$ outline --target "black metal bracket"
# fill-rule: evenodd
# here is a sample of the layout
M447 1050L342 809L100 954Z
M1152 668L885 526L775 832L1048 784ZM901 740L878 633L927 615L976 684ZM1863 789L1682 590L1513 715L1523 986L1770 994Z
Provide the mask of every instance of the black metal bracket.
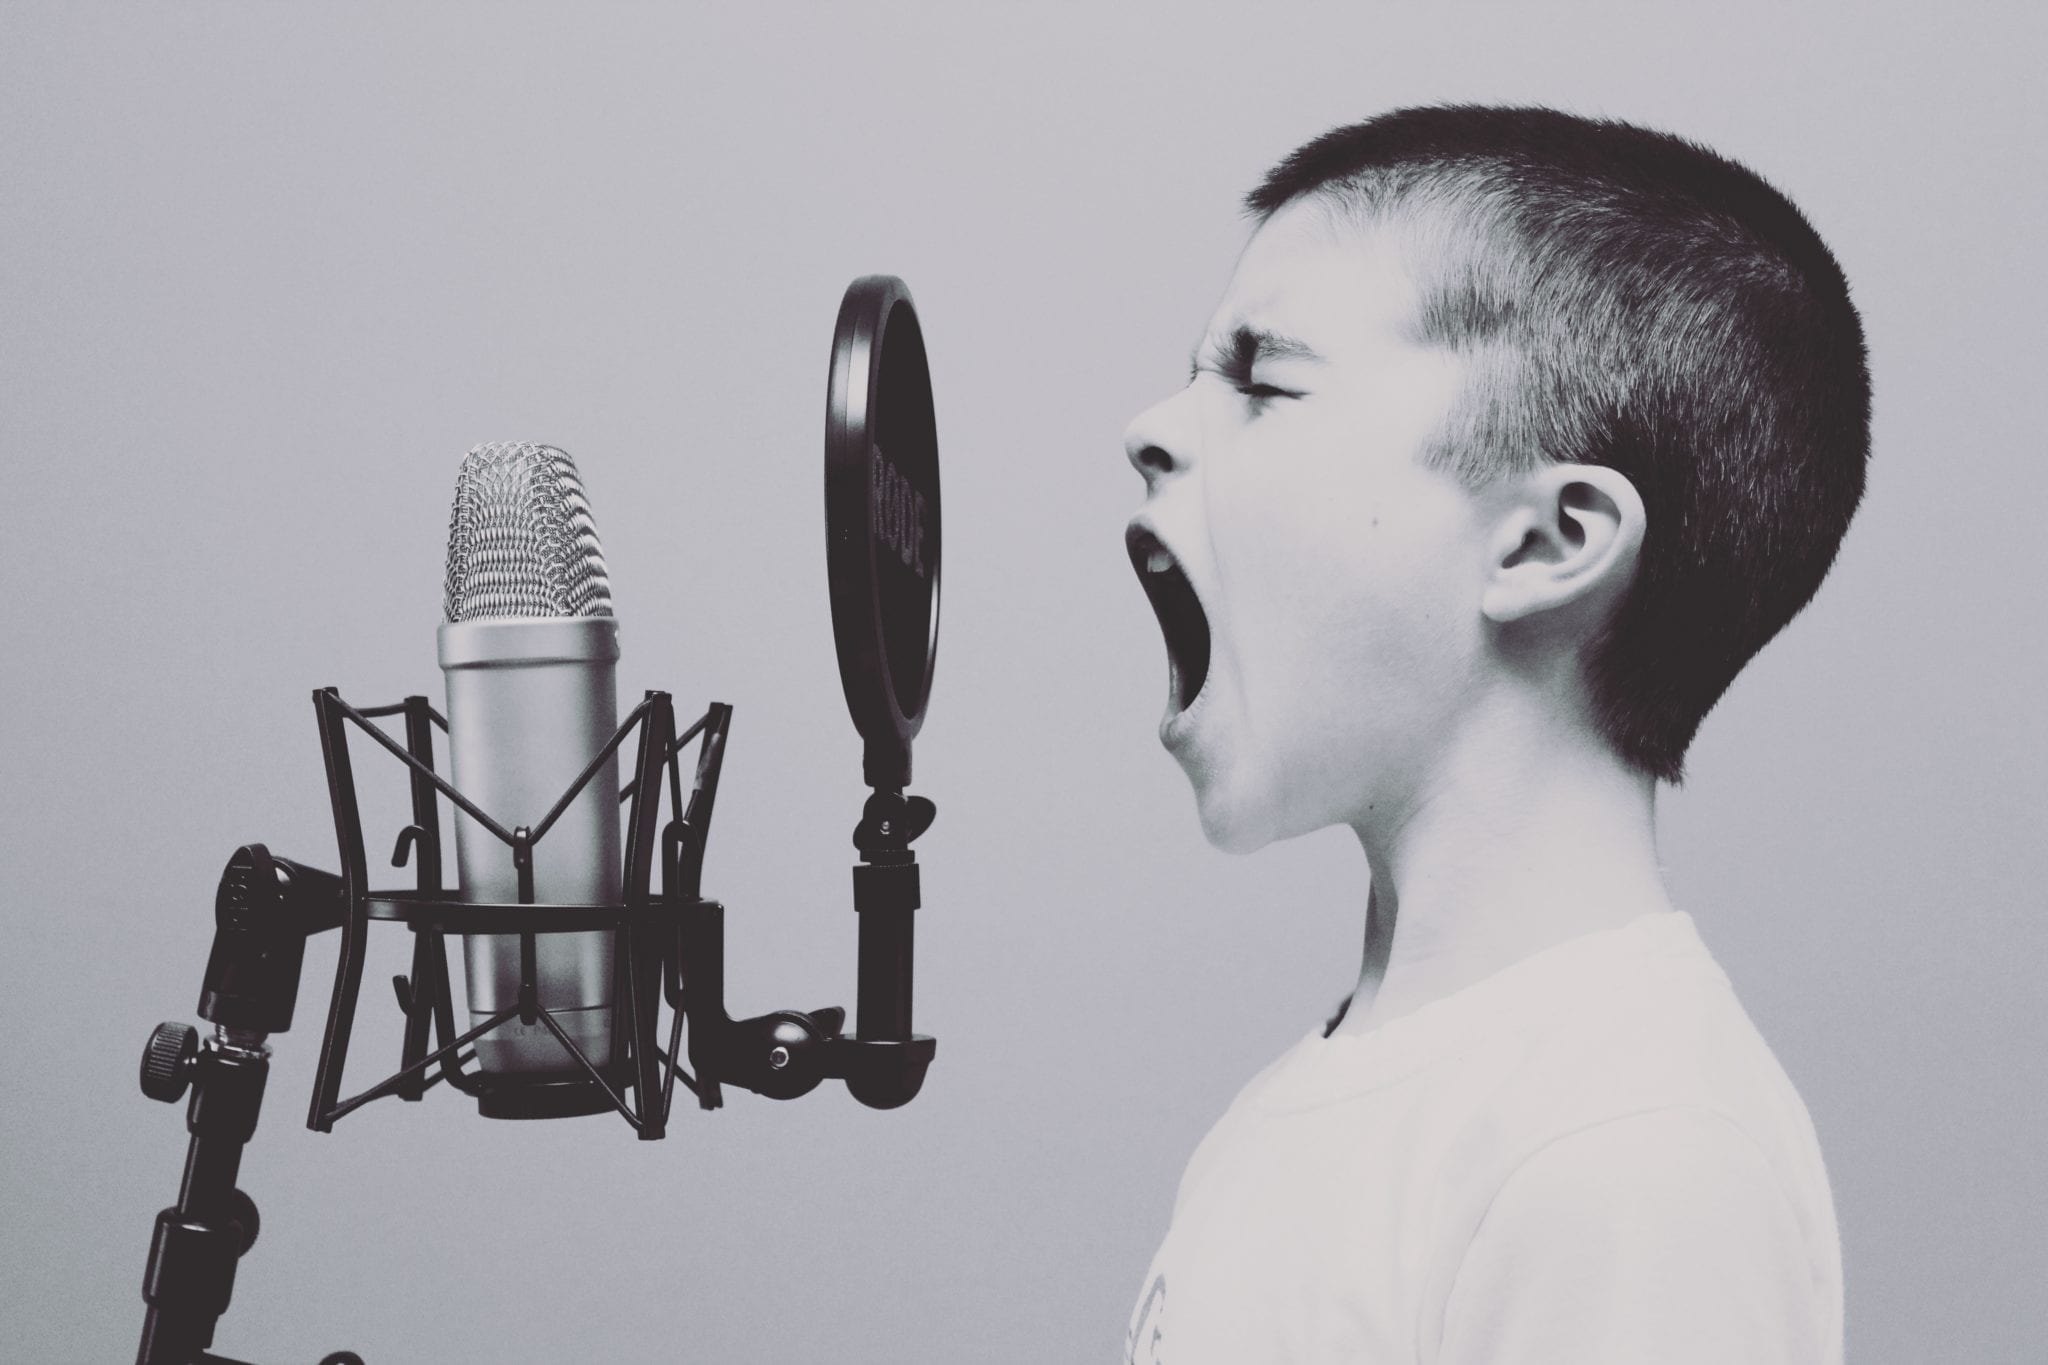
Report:
M870 796L853 837L862 861L854 867L854 904L860 915L857 1035L843 1034L847 1011L835 1005L806 1013L787 1009L736 1021L727 1014L724 996L724 907L694 897L693 869L679 859L665 891L690 895L667 982L672 1005L689 1019L691 1065L696 1069L699 1104L707 1110L721 1105L720 1083L734 1084L774 1099L803 1096L826 1079L843 1079L854 1097L871 1108L896 1108L918 1094L935 1053L935 1039L911 1031L915 912L921 903L918 870L910 844L932 824L937 810L930 800L883 788Z
M447 722L418 695L390 707L357 710L330 688L313 693L341 857L342 943L307 1125L321 1132L362 1105L391 1093L413 1100L442 1080L477 1099L480 1111L492 1117L558 1117L611 1109L647 1140L663 1137L677 1071L655 1039L657 988L664 955L659 927L676 919L679 907L650 893L663 771L674 809L681 792L677 754L694 736L706 736L699 767L715 778L730 708L719 704L678 737L668 693L649 692L545 816L533 825L505 829L438 774L433 765L432 729ZM616 751L638 734L633 778L620 795L628 808L623 901L615 905L540 905L533 903L532 850ZM612 930L619 935L616 1044L610 1057L588 1058L540 1002L536 986L537 934ZM400 1069L379 1083L346 1099L339 1093L358 999L367 928L374 920L403 921L415 934L413 971L392 983L407 1022ZM351 725L407 765L414 816L398 837L393 862L415 861L415 887L409 892L370 890L348 739ZM448 933L517 935L522 982L514 1005L458 1035L448 978L446 939ZM444 797L509 847L519 896L515 905L479 905L452 898L442 885L438 798ZM471 1042L513 1021L547 1028L578 1069L568 1078L496 1075L468 1069ZM402 748L372 721L396 713L406 717L406 743ZM682 841L701 866L705 821Z

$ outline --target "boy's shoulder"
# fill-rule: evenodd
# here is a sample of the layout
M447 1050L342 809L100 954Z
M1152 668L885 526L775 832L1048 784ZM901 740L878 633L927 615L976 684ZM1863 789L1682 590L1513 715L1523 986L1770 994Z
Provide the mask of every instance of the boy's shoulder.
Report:
M1637 1169L1654 1175L1663 1145L1678 1130L1725 1155L1752 1155L1816 1247L1836 1245L1831 1201L1814 1126L1797 1092L1687 915L1666 910L1555 946L1363 1036L1307 1037L1246 1085L1187 1172L1192 1183L1243 1134L1319 1128L1333 1152L1409 1152L1397 1179L1431 1191L1425 1202L1440 1245L1463 1245L1507 1182L1544 1153L1546 1171L1568 1163L1572 1152L1644 1147Z
M1483 1193L1548 1145L1580 1132L1642 1115L1671 1111L1728 1127L1759 1147L1774 1166L1802 1182L1818 1177L1818 1146L1804 1104L1687 915L1667 910L1553 946L1474 985L1360 1035L1307 1036L1244 1086L1206 1146L1225 1144L1236 1131L1299 1123L1356 1133L1403 1130L1419 1153L1409 1176L1477 1187Z
M1658 1111L1688 1111L1730 1125L1763 1148L1775 1164L1817 1149L1809 1118L1795 1088L1686 914L1661 911L1554 951L1555 961L1530 960L1526 980L1504 983L1493 1028L1474 1043L1472 1061L1487 1089L1484 1102L1475 1105L1461 1138L1474 1158L1487 1149L1493 1161L1515 1164L1545 1144L1580 1130Z
M1234 1333L1263 1350L1311 1331L1338 1331L1361 1358L1402 1358L1403 1343L1514 1325L1493 1307L1508 1293L1560 1296L1529 1311L1554 1323L1572 1294L1596 1325L1618 1294L1652 1320L1719 1316L1727 1295L1754 1292L1793 1322L1784 1339L1820 1342L1799 1359L1838 1359L1840 1255L1824 1173L1805 1109L1686 916L1663 912L1544 950L1472 986L1362 1033L1306 1036L1243 1090L1191 1160L1155 1270L1176 1288L1182 1328ZM1718 1359L1766 1359L1718 1333L1700 1339L1730 1346ZM1483 1345L1455 1358L1491 1359ZM1212 1358L1260 1358L1251 1348Z
M1617 941L1545 985L1567 993L1550 1007L1525 999L1519 1027L1459 1060L1470 1103L1458 1105L1436 1168L1430 1301L1442 1311L1459 1279L1488 1283L1474 1259L1512 1260L1519 1277L1543 1257L1536 1251L1615 1244L1646 1264L1671 1255L1701 1275L1764 1266L1809 1288L1800 1311L1810 1310L1827 1358L1839 1358L1840 1250L1831 1192L1810 1116L1796 1089L1686 915L1649 916L1615 933Z
M1796 1092L1686 913L1660 910L1616 927L1563 942L1365 1034L1306 1038L1245 1086L1232 1109L1278 1112L1316 1108L1355 1096L1375 1095L1373 1113L1430 1114L1439 1148L1448 1140L1499 1148L1507 1157L1577 1128L1656 1109L1683 1108L1716 1114L1742 1127L1769 1127L1794 1111L1805 1118ZM1377 1097L1393 1087L1406 1093Z

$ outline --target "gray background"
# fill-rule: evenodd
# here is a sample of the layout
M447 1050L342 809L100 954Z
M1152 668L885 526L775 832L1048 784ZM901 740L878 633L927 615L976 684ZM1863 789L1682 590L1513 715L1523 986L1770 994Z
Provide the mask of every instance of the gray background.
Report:
M336 946L317 940L243 1179L266 1217L219 1342L231 1355L288 1363L348 1344L378 1364L467 1360L1050 1362L1111 1359L1188 1152L1240 1083L1338 999L1354 973L1365 869L1341 830L1233 860L1203 844L1182 775L1155 743L1164 653L1119 541L1141 489L1119 451L1126 417L1173 387L1243 236L1235 199L1282 152L1330 125L1410 101L1533 100L1675 128L1746 161L1791 191L1847 265L1874 347L1877 443L1869 500L1815 609L1750 668L1708 724L1662 821L1669 876L1813 1109L1841 1208L1852 1360L2039 1361L2043 1178L2041 572L2041 22L2028 10L1576 6L1290 10L884 8L45 6L0 9L0 439L6 462L0 1000L6 1001L0 1356L53 1363L129 1357L151 1217L176 1190L181 1118L135 1093L135 1056L158 1018L191 1018L221 861L241 841L335 865L308 691L331 683L364 704L441 688L432 648L449 492L462 451L487 438L555 441L584 467L618 592L623 686L738 705L706 889L730 903L730 996L742 1011L852 1000L847 834L863 793L829 646L818 494L823 375L839 291L858 273L892 271L912 283L932 345L950 535L943 650L917 776L942 813L925 842L919 1021L942 1041L927 1093L904 1112L865 1112L836 1087L787 1106L746 1095L645 1145L615 1121L490 1125L453 1094L371 1107L323 1137L301 1127ZM351 1083L382 1075L398 1046L385 978L406 965L402 933L374 942ZM366 762L374 859L400 822L399 772Z

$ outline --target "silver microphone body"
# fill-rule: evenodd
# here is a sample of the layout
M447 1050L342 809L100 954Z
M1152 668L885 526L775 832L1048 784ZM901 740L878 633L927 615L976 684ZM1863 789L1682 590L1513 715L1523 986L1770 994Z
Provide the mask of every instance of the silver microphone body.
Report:
M535 827L616 730L617 622L611 617L497 618L442 625L438 632L439 661L445 673L450 761L454 785L505 828ZM614 754L532 850L535 903L617 904L621 896L618 764ZM537 999L590 1061L602 1067L610 1061L614 935L608 931L536 934ZM467 935L465 957L471 1027L518 1003L521 946L516 935ZM463 901L510 904L518 900L518 878L510 847L458 810L455 851ZM574 1072L580 1069L542 1022L525 1025L514 1018L475 1041L479 1063L486 1072Z
M457 789L505 829L536 828L616 731L618 636L603 560L578 472L566 452L531 443L493 443L472 449L461 468L450 526L445 620L436 639L445 679L451 775ZM531 849L535 904L616 905L622 893L618 763L614 753ZM607 930L536 933L536 1001L594 1065L611 1061L615 936ZM510 904L520 899L513 848L457 808L455 833L460 895L465 902ZM518 1004L521 976L518 934L466 934L465 961L471 1028ZM515 1015L474 1042L484 1072L562 1076L582 1071L541 1020L524 1025Z

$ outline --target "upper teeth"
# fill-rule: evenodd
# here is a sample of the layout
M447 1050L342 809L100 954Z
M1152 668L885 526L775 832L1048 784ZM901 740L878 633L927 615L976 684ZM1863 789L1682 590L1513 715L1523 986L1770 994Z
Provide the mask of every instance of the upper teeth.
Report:
M1150 573L1162 573L1173 567L1173 558L1163 547L1151 551L1146 563L1146 571Z

